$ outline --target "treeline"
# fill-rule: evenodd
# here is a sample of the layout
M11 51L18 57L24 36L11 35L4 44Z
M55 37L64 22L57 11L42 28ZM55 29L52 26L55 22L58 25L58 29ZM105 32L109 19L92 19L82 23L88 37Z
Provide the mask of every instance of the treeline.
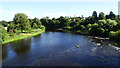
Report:
M0 42L2 42L9 38L10 37L14 36L15 35L19 35L21 33L29 33L33 32L33 29L35 32L35 29L45 29L45 28L42 24L40 20L37 18L32 19L28 19L28 16L23 13L19 13L15 14L15 17L13 19L13 21L8 21L10 22L4 21L5 20L0 21L0 29L1 27L0 32L1 32L0 35L1 39L0 37Z
M119 16L114 14L112 11L107 15L106 15L102 12L101 11L98 15L96 11L94 11L92 15L88 17L64 17L62 16L58 18L55 18L49 19L49 17L45 17L40 19L36 18L32 19L28 19L28 16L22 13L20 13L16 14L12 21L7 22L3 20L3 21L0 22L1 23L0 27L2 27L2 29L0 31L2 31L2 35L1 37L3 42L5 40L7 35L12 36L15 34L25 33L29 33L30 32L34 29L42 29L46 28L48 30L53 30L60 29L74 31L78 32L82 34L92 35L93 36L108 37L112 40L115 41L120 42L120 18ZM7 28L7 29L4 28L8 27Z
M92 15L93 16L91 16L84 18L83 16L81 17L65 17L61 16L60 18L55 18L49 19L48 17L40 19L40 20L45 27L49 30L61 29L73 31L80 32L78 33L85 34L95 36L105 37L109 37L111 40L115 41L120 42L120 18L117 14L116 16L112 11L108 14L110 15L106 15L102 12L101 11L98 15L96 11L94 11Z

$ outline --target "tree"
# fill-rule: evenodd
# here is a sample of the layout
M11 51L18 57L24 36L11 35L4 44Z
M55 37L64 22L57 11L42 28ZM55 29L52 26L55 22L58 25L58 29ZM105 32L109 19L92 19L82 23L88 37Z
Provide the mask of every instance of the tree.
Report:
M86 18L83 24L84 25L86 26L88 24L93 24L97 22L97 21L93 16L89 16L91 17Z
M117 25L117 22L115 20L107 19L106 24L104 26L110 31L114 30L113 27Z
M30 21L28 20L28 16L23 13L19 13L15 14L15 16L13 20L14 20L15 24L20 24L20 26L23 33L23 30L28 30L28 32L31 28Z
M97 12L95 10L92 15L96 20L97 18Z
M107 18L105 19L109 19L109 15L104 16Z
M66 18L62 16L58 19L60 22L61 27L63 27L63 28L67 26L71 26L70 25L71 22L69 18Z
M88 31L91 29L92 25L90 24L89 23L86 27Z
M80 30L81 30L85 31L86 29L87 28L83 25L80 25Z
M25 27L21 28L27 32L30 32L31 30L31 26L29 22L29 20L27 20L27 22L21 25Z
M33 27L34 19L28 19L30 23L31 27Z
M110 31L109 36L109 38L113 41L118 41L119 43L120 39L120 30L116 31Z
M0 43L3 42L6 38L7 40L7 32L4 27L4 26L0 24L0 33L1 31L0 36Z
M111 11L109 15L109 18L114 20L116 17L116 15Z
M9 33L11 29L13 31L15 27L15 24L14 23L10 23L7 29L7 30Z
M106 20L104 19L102 20L98 20L98 22L99 26L104 28L105 26L104 25L106 24Z
M15 17L13 19L13 20L15 23L19 23L22 24L27 22L28 18L28 16L23 13L19 13L15 14Z
M7 21L2 20L2 25L5 27L9 26L8 25Z
M34 29L37 29L38 27L36 23L34 23L33 26Z
M90 35L97 36L103 36L105 31L103 28L96 26L98 25L93 25L95 26L92 26L91 30L89 32Z
M42 24L41 21L37 18L35 16L34 20L34 24L35 23L38 25L39 29Z
M99 20L105 19L104 13L102 12L100 12L99 15Z
M120 30L120 19L118 22L117 20L116 30Z

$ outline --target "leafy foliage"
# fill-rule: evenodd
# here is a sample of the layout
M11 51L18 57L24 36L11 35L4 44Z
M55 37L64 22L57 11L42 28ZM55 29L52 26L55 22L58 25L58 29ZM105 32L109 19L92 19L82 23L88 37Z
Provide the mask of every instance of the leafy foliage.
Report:
M8 35L13 36L15 34L19 34L25 32L23 33L31 32L32 29L44 29L46 28L48 30L54 30L61 29L75 31L80 32L82 34L86 34L96 36L106 37L110 37L111 40L115 40L114 39L117 41L120 41L120 18L117 17L112 11L107 15L106 15L102 12L101 11L97 17L97 13L95 10L92 15L93 16L86 17L85 19L82 15L82 19L81 17L64 17L62 16L58 18L55 18L49 19L49 17L45 17L40 19L35 17L34 19L28 19L28 16L23 13L19 13L15 14L15 16L12 21L7 22L3 20L2 22L1 20L1 22L3 26L1 27L7 27L7 31L6 33L4 28L3 30L5 31L2 33L6 34L10 34Z

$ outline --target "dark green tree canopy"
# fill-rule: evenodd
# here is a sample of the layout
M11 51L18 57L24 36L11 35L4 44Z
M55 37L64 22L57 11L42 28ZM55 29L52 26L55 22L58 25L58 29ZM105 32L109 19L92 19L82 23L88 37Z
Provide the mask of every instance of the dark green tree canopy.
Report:
M94 18L97 18L97 12L95 10L92 15Z
M102 12L100 12L99 15L99 20L105 19L104 13Z
M1 22L4 27L7 27L8 25L7 21L2 20Z
M109 15L110 20L111 19L115 19L116 17L116 15L111 11Z
M34 19L34 23L35 23L39 26L43 25L42 24L40 20L38 20L40 19L35 17Z
M27 22L28 18L28 16L23 13L19 13L15 14L15 17L13 19L13 21L17 24L18 23L22 23L20 24Z
M23 13L19 13L15 14L15 16L13 20L14 20L15 24L19 24L21 28L22 32L24 30L30 30L31 27L30 22L28 18L28 16Z

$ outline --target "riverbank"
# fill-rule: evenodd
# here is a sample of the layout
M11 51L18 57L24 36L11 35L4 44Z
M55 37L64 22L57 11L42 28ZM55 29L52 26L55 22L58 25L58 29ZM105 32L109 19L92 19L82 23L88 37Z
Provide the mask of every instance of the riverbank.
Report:
M37 29L37 30L30 33L22 33L18 35L16 35L12 37L10 37L6 40L1 43L3 44L10 43L11 42L23 39L35 36L40 34L46 31L44 30L46 29Z

